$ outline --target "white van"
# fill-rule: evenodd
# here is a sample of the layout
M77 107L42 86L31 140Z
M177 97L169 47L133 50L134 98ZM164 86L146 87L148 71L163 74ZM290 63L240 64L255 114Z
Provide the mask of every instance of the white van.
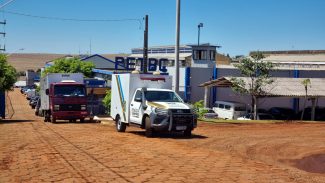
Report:
M214 105L213 110L217 113L219 118L226 119L230 119L235 120L240 117L246 114L247 113L246 108L246 104L234 102L220 101L216 101Z

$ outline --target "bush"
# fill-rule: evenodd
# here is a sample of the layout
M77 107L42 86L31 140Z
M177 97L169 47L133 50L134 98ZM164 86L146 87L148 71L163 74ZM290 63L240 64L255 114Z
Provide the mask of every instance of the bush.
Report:
M40 86L36 86L36 89L35 89L37 93L40 93Z
M197 114L198 114L198 118L203 118L204 117L204 113L205 115L208 111L208 110L204 108L200 108Z
M198 118L203 118L204 114L205 114L209 111L208 110L204 108L204 101L202 100L199 101L194 103L194 105L193 105L198 116Z
M197 109L203 108L204 106L204 101L202 100L199 101L194 103L194 107Z
M106 93L106 95L104 99L103 98L103 103L105 107L107 115L108 114L110 114L111 100L111 90L107 90Z

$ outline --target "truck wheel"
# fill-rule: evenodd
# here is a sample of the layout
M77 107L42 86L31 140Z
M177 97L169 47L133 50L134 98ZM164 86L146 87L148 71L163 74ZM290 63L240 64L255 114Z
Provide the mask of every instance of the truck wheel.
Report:
M120 117L117 117L116 120L116 130L119 132L125 132L126 128L126 124L121 121Z
M146 137L150 137L149 138L154 136L154 132L152 128L151 127L151 122L149 117L146 117L145 120L145 131L146 129L145 133Z
M191 137L192 135L192 129L188 128L190 129L186 129L183 133L184 136L187 137Z
M56 119L57 118L53 117L53 114L51 117L51 121L52 123L56 123Z

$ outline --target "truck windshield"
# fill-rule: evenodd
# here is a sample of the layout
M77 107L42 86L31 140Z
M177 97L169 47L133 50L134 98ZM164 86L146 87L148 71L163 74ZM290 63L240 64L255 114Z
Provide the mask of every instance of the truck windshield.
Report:
M174 92L164 91L146 91L144 92L146 100L154 102L182 102L182 101Z
M85 96L85 88L82 86L74 86L68 85L70 86L55 86L54 89L54 95L57 96Z

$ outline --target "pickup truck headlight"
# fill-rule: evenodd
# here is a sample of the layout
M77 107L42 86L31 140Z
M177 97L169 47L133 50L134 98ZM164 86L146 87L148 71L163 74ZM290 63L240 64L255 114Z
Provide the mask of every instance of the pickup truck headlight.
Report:
M81 110L86 110L86 108L87 110L86 105L81 105Z
M59 111L60 109L60 105L54 105L54 109L55 111Z
M164 116L168 116L168 109L166 109L154 108L154 112L158 115Z

